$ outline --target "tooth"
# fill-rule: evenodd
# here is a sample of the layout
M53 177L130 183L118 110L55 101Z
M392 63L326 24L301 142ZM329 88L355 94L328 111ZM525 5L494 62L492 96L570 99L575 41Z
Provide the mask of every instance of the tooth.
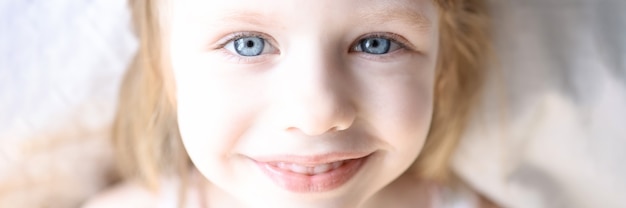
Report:
M281 169L289 170L290 169L288 164L287 164L283 162L278 162L276 166Z
M334 162L330 165L332 165L332 169L335 169L339 167L343 164L343 161L337 161L339 162Z
M291 164L290 170L293 172L298 173L304 174L308 174L309 172L307 171L307 167L305 166L303 166L295 164Z
M315 166L313 169L312 174L319 174L327 172L331 169L331 165L329 164L323 164L321 165Z
M281 169L290 171L295 173L313 175L325 173L338 168L344 164L344 161L338 161L336 162L323 164L315 166L307 166L291 163L284 162L280 162L272 163L272 165Z

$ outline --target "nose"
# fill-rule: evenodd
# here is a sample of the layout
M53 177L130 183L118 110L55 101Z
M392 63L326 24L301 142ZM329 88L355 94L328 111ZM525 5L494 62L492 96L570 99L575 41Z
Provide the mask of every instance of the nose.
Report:
M351 91L352 87L349 75L342 67L342 62L336 57L322 51L310 50L307 52L303 52L291 57L286 57L286 59L277 73L276 91L281 93L275 94L276 108L275 112L279 118L281 128L286 131L302 133L308 136L316 136L329 132L346 130L352 126L356 116L356 112Z

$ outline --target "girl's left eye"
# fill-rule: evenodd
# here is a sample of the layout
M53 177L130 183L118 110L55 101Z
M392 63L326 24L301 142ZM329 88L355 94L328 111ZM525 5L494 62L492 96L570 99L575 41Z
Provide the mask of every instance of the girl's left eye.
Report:
M233 53L237 54L241 56L246 56L248 57L253 56L257 56L261 55L265 53L269 53L273 51L273 47L269 44L267 42L265 38L254 36L247 36L243 37L239 37L232 40L227 43L224 46L225 49Z
M389 53L402 48L400 44L395 41L388 38L380 37L371 37L365 38L360 40L354 48L353 50L357 52L364 52L370 54L377 55L381 55Z

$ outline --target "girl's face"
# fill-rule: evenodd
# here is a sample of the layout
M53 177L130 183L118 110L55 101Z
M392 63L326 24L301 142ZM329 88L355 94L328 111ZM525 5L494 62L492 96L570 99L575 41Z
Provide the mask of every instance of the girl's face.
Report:
M169 26L167 39L176 85L179 126L184 145L198 170L211 182L208 199L210 203L236 202L246 206L283 207L347 207L365 204L383 188L406 171L419 154L429 129L433 107L434 78L438 47L438 13L432 0L291 0L177 0L169 2L173 9L165 25Z

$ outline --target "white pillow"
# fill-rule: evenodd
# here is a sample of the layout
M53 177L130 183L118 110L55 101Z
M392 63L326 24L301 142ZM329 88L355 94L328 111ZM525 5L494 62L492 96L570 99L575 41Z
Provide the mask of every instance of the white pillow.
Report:
M516 0L493 2L496 45L496 52L499 62L495 67L500 71L499 80L493 77L487 87L488 94L478 116L474 120L455 157L453 165L455 170L475 187L506 207L626 207L626 123L626 31L626 1L601 0L591 1L551 0L535 1Z
M138 44L131 32L130 17L126 0L58 0L36 1L5 0L0 2L0 53L0 207L76 207L88 196L99 190L111 181L111 151L108 143L109 131L116 103L118 87L123 73Z

